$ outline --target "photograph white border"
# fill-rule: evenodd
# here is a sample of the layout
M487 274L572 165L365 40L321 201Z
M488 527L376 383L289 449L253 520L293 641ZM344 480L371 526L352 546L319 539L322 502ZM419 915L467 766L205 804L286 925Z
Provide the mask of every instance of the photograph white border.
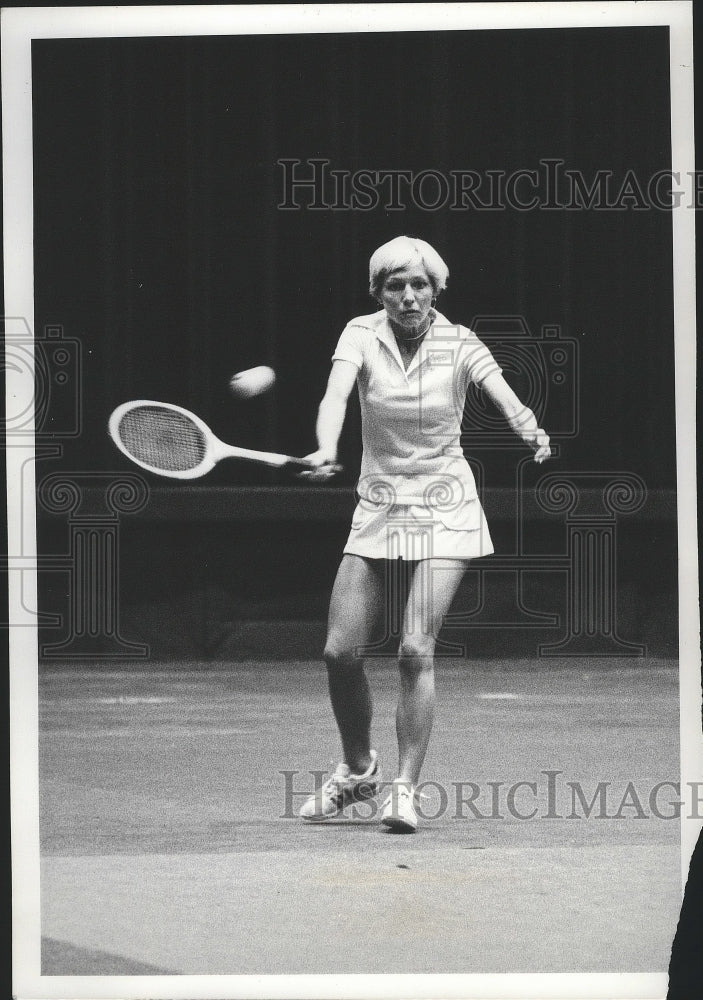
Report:
M31 45L32 39L333 32L430 31L638 26L669 26L672 126L672 169L693 192L694 177L692 5L688 2L382 4L146 7L16 8L2 10L2 71L5 298L7 336L11 335L13 318L23 318L34 330ZM13 886L13 993L21 1000L33 998L232 997L367 997L567 998L656 998L666 993L666 975L372 975L69 977L40 975L38 757L38 644L33 609L37 608L33 438L7 442L10 656L12 882ZM676 394L680 642L681 784L702 780L703 752L700 730L700 676L696 518L694 213L689 196L673 209L675 364ZM33 399L32 371L7 371L7 420L15 416L17 400ZM684 817L681 822L682 886L702 821Z

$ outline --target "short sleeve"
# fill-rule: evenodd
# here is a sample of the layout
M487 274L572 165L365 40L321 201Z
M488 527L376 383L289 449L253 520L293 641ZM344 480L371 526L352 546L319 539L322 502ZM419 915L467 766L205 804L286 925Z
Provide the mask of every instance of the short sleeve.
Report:
M343 331L340 337L331 360L341 360L348 361L356 365L360 370L363 364L364 356L363 350L364 332L363 328L357 326L349 325Z
M491 352L473 331L469 331L463 346L463 364L468 381L480 386L483 381L491 374L501 374L502 370L495 360Z

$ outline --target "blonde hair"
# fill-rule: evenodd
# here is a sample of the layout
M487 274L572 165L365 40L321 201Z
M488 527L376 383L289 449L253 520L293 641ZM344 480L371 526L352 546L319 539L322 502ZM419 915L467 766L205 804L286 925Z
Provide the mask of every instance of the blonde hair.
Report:
M417 263L422 264L433 286L436 295L446 287L449 271L446 264L437 252L429 243L417 238L406 236L401 236L391 240L377 249L370 258L369 267L370 294L377 300L385 278L393 272Z

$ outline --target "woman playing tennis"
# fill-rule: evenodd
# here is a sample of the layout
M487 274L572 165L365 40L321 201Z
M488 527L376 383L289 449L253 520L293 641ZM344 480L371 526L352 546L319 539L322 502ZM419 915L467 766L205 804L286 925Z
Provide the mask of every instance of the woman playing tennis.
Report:
M361 407L363 454L357 491L359 498L331 597L327 640L324 654L332 706L341 737L344 758L327 782L305 802L299 815L306 820L321 821L337 815L347 804L377 795L381 785L380 766L370 738L372 702L362 654L378 634L386 606L389 560L404 559L412 569L398 654L400 685L396 716L399 768L380 813L383 824L400 832L416 831L415 792L428 745L434 716L434 654L437 636L470 560L494 552L473 475L459 444L465 396L472 381L494 402L518 435L535 451L534 460L540 463L550 456L549 438L504 379L492 355L473 332L446 319L434 307L437 296L445 288L449 269L436 251L425 241L401 236L381 246L370 259L370 291L382 310L350 321L340 336L316 426L318 449L307 457L317 468L302 474L321 481L334 474L339 440L350 392L357 383Z

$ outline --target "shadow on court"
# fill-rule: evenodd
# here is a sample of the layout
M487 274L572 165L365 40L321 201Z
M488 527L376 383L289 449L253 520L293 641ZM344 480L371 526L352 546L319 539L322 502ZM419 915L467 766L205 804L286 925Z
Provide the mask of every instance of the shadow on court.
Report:
M315 782L314 772L329 770L337 761L338 740L328 705L324 672L317 663L119 667L104 665L43 667L40 677L40 792L42 871L43 975L338 973L665 972L680 905L679 823L671 816L674 791L658 783L678 781L678 673L670 661L562 661L500 665L444 660L438 666L438 708L426 766L422 826L416 836L393 836L380 827L374 803L359 806L355 816L312 826L291 817ZM387 780L394 776L396 669L385 660L370 667L376 704L374 738Z

